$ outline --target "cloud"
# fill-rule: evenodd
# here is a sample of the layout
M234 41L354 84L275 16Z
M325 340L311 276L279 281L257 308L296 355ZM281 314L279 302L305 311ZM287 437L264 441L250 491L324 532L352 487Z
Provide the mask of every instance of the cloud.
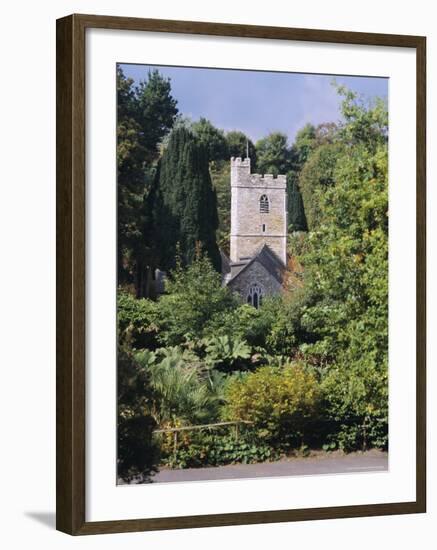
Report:
M308 123L316 125L325 122L337 122L340 117L340 98L331 84L332 77L328 75L315 75L292 73L175 67L157 67L160 72L171 79L172 94L178 101L178 108L183 114L195 119L202 117L208 118L214 125L227 131L237 129L244 132L255 141L273 131L280 131L286 134L292 143L298 130ZM387 79L367 77L342 77L337 79L352 89L371 97L377 95L387 96ZM150 65L123 65L124 73L138 81L147 78Z

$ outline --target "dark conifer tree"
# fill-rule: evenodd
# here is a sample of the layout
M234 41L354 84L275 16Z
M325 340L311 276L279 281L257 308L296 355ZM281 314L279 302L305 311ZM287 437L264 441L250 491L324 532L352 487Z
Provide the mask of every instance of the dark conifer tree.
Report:
M215 269L220 271L220 255L216 240L216 231L218 227L218 220L216 198L210 177L207 151L187 128L180 127L172 131L167 148L161 159L156 182L156 197L154 209L154 224L160 257L159 267L165 270L172 269L175 265L175 258L179 254L183 263L187 265L192 262L199 247L210 259Z
M132 79L126 78L120 66L117 66L117 127L118 243L118 284L133 284L138 297L149 295L149 285L154 263L154 243L149 239L150 209L151 202L149 198L154 177L158 155L158 143L172 127L177 113L176 101L171 94L170 81L162 76L158 71L150 71L146 80L136 88Z
M289 215L288 223L290 231L307 231L307 222L302 197L298 186L295 181L291 181L288 186L288 217Z

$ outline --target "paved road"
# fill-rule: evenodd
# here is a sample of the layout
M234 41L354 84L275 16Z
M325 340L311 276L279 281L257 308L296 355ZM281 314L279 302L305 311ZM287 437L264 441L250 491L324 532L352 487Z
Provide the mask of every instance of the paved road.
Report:
M346 455L335 454L321 455L305 458L294 458L286 459L276 462L245 465L241 464L225 466L205 468L176 470L164 469L153 476L152 482L179 482L247 478L307 475L388 471L388 457L387 453L372 450L364 453L353 453Z

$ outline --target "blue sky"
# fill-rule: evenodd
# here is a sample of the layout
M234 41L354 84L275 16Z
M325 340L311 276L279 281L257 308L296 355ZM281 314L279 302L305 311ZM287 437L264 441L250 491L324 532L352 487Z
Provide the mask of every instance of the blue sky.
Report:
M152 68L157 68L162 74L171 79L172 95L178 102L178 109L184 115L196 120L202 117L209 119L214 125L226 131L233 130L241 130L255 141L273 131L281 131L287 135L291 144L297 131L308 122L316 125L323 122L339 121L340 117L340 98L331 84L333 77L329 75L214 69L121 64L124 74L137 82L147 79L147 73ZM371 99L377 96L388 98L388 79L371 77L355 77L336 76L336 81L347 86L367 99Z

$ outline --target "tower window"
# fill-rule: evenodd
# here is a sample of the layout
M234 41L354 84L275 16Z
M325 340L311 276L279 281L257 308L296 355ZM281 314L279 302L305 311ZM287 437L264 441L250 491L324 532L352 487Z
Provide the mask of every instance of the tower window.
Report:
M266 229L266 225L264 224L262 224L262 232L265 233Z
M267 196L268 195L263 194L260 198L260 213L269 213L269 200Z

